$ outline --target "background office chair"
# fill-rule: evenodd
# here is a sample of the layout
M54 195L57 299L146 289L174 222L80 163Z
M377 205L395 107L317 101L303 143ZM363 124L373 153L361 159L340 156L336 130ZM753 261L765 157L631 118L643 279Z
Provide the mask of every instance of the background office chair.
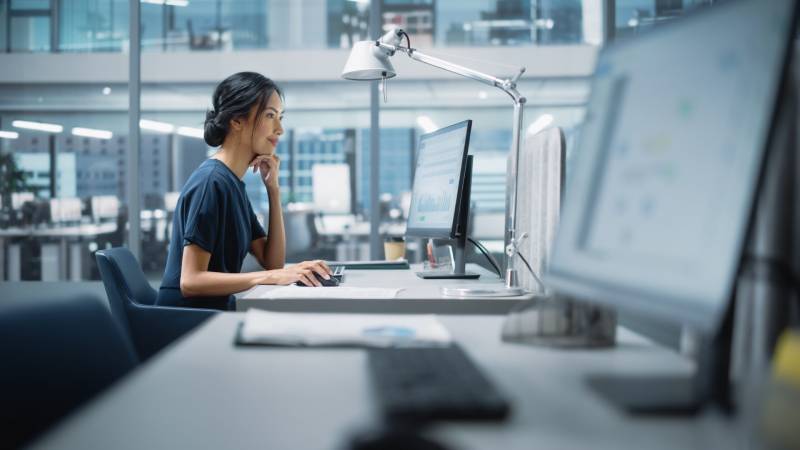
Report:
M314 212L310 209L296 206L294 209L284 211L284 217L286 240L286 262L296 262L314 259L325 258L325 252L318 247L320 240L319 234L316 228Z
M41 300L5 298L0 304L0 359L4 362L0 373L0 422L3 430L0 434L0 448L16 448L30 439L131 371L137 363L131 342L115 325L103 301L92 295L80 294L67 297L49 297Z
M219 311L207 309L170 307L155 306L157 294L145 277L136 258L128 249L121 247L97 251L96 256L98 267L108 296L112 314L122 330L129 334L140 359L145 360L196 327Z

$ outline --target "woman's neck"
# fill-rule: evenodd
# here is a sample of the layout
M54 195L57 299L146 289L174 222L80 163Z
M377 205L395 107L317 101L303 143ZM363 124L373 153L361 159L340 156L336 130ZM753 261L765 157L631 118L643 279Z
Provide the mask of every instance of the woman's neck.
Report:
M228 144L223 143L223 145L217 153L212 156L212 158L219 160L227 166L238 178L242 179L244 176L251 160L250 152L243 148Z

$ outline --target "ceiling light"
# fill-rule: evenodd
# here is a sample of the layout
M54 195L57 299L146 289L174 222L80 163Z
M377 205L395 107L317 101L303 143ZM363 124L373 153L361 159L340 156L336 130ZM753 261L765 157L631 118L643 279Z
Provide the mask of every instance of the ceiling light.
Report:
M59 133L63 131L63 126L56 124L37 122L19 120L15 120L11 122L13 127L55 133Z
M160 132L165 133L170 133L175 129L174 125L167 123L144 119L140 119L140 128L148 130Z
M71 131L73 135L78 136L95 138L102 139L110 139L113 137L113 133L111 131L78 127L74 127Z
M197 128L181 126L177 128L177 134L188 137L191 137L203 139L204 137L204 130Z

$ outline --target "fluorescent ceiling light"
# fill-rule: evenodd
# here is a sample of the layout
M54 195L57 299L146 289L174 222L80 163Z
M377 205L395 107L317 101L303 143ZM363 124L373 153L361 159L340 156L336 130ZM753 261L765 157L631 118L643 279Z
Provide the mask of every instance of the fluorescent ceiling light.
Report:
M13 127L55 133L59 133L63 131L63 126L56 124L37 122L19 120L15 120L11 122Z
M551 114L543 114L536 119L528 128L527 133L533 135L538 133L545 129L552 124L554 119Z
M10 131L0 131L0 138L11 139L17 139L20 135L16 132Z
M177 134L184 136L197 138L204 139L204 130L197 128L181 126L177 128Z
M433 132L439 128L437 124L428 116L418 116L416 121L418 126L426 133Z
M76 127L71 129L72 135L79 136L88 137L102 139L110 139L113 137L113 133L111 131L95 129L85 128L80 127Z
M174 125L167 123L144 119L140 119L140 128L148 130L161 132L166 133L170 133L175 129Z

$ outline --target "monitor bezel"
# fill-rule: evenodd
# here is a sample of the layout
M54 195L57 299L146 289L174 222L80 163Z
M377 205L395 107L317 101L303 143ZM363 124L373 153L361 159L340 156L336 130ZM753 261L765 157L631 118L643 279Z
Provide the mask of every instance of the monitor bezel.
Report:
M412 179L412 196L411 205L413 208L414 202L414 194L413 189L417 174L417 161L419 157L419 150L423 141L439 135L449 133L461 128L466 128L466 133L461 158L461 163L456 201L452 219L449 229L441 228L412 227L410 223L411 215L411 210L406 221L406 236L413 237L424 237L433 238L452 239L456 237L458 225L458 219L462 201L464 197L463 192L472 124L471 118L466 120L441 128L432 132L421 135L418 140L417 153L414 166L414 176Z
M747 240L751 237L756 215L757 203L764 181L768 157L774 146L778 119L790 72L794 36L798 28L798 1L792 0L790 21L774 91L765 134L762 142L753 189L748 200L744 230L735 244L737 259L733 265L733 279L726 288L727 294L722 302L699 312L699 307L704 306L694 298L657 293L650 289L639 289L604 280L595 274L590 275L573 269L565 260L562 266L550 265L545 276L546 283L550 286L585 300L603 304L672 323L690 325L709 334L716 333L730 308L736 281L736 275L742 266ZM630 46L647 42L666 33L673 33L677 30L702 20L718 8L737 3L733 0L724 5L713 7L704 7L675 23L667 24L632 38L624 38L598 51L597 67L609 56ZM587 104L591 104L594 93L592 93Z

